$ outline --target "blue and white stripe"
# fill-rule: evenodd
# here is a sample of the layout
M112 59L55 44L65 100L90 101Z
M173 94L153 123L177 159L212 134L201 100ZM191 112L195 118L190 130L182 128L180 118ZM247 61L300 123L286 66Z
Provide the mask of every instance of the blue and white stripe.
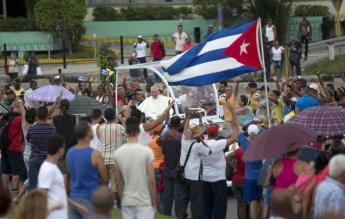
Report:
M233 58L229 57L224 54L224 50L227 48L241 36L243 32L247 30L256 21L251 21L236 27L222 30L211 35L205 40L189 50L168 60L161 61L161 65L164 71L164 76L170 85L180 85L201 86L214 83L234 77L235 77L244 73L258 70L257 68L246 66L238 62Z

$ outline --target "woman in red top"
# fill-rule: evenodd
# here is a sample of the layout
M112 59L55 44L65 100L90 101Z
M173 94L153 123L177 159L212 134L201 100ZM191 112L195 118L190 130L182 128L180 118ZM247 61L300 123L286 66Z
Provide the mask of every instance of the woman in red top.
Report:
M244 180L245 170L245 164L242 158L244 151L242 148L237 148L237 149L233 151L228 155L226 157L227 162L229 165L234 167L234 169L232 181L232 190L237 200L237 209L238 219L246 219L246 202L242 199L243 193Z
M194 46L195 45L191 42L191 38L189 36L186 40L184 45L183 46L183 52L186 51Z
M162 60L165 56L165 51L164 44L162 43L158 34L153 35L154 41L151 45L151 51L152 61L158 61Z

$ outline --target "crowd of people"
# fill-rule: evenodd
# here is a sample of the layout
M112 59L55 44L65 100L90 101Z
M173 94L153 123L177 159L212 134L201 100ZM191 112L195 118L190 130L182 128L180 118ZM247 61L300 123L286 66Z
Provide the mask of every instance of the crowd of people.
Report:
M134 81L128 83L126 78L115 93L110 83L99 84L94 92L87 82L80 82L76 88L70 87L60 72L58 79L51 82L70 89L75 95L87 95L108 106L105 110L95 109L85 118L68 113L70 104L68 100L58 97L55 103L45 104L30 101L28 95L37 89L37 82L32 79L29 90L22 89L19 79L7 86L2 94L2 103L10 112L3 115L0 133L1 143L2 200L11 201L7 188L11 189L14 203L19 204L18 213L23 218L111 218L110 212L113 207L121 208L122 218L153 218L156 211L164 215L174 215L178 218L188 218L189 208L192 218L225 218L227 211L227 179L232 181L232 190L237 200L237 218L263 218L267 216L289 218L293 214L305 218L314 217L319 218L326 213L343 214L345 165L343 136L319 136L314 143L318 147L290 151L285 155L263 161L247 162L241 158L252 140L266 129L283 123L292 116L314 106L344 106L344 88L335 88L332 83L325 86L319 75L319 84L313 83L307 85L307 81L301 78L276 81L276 89L271 91L266 99L265 87L251 81L245 87L247 92L239 94L240 78L236 78L234 88L226 81L218 85L219 103L222 107L221 116L232 130L227 136L220 135L221 129L217 124L205 125L202 121L202 113L191 110L205 105L190 105L184 109L185 119L172 114L174 103L166 95L166 87L158 84L147 84L145 89L140 88L144 85ZM199 125L191 126L190 119L200 118ZM277 203L287 199L291 209ZM109 191L109 196L98 195ZM144 108L144 104L157 106ZM117 110L112 107L117 102ZM229 175L229 169L234 173ZM97 210L103 207L107 210Z
M33 102L28 96L38 88L38 82L31 79L29 90L23 89L15 71L16 59L13 55L9 63L12 82L4 87L0 94L1 104L9 112L2 115L0 125L1 159L0 217L7 218L14 214L21 219L75 219L84 218L105 219L112 218L113 208L120 209L123 219L153 219L156 213L183 219L225 219L228 211L228 181L232 181L231 190L237 201L236 215L239 219L282 218L345 218L345 156L344 136L319 136L308 146L301 146L281 155L264 160L247 161L242 158L256 137L273 127L281 125L294 116L312 107L324 106L345 107L345 87L336 87L331 83L325 85L320 74L317 82L309 83L301 77L294 79L290 78L272 77L276 85L270 87L260 86L253 80L246 84L244 92L240 92L241 78L235 78L233 87L227 80L217 85L222 124L231 130L225 134L218 123L205 123L204 114L197 109L204 108L206 113L215 114L216 103L209 102L216 97L205 89L185 89L186 93L175 101L167 96L168 88L159 82L155 83L146 71L132 80L124 78L115 91L113 85L107 81L100 83L94 91L91 79L81 78L76 88L70 85L61 71L51 80L52 84L65 87L75 95L88 96L107 106L105 110L95 108L87 116L69 114L70 101L57 97L54 103ZM290 60L299 75L302 47L307 59L311 28L310 24L304 17L300 26L303 45L293 37L289 44ZM157 34L151 46L141 35L133 46L135 52L133 56L141 63L146 63L146 48L150 48L154 62L161 60L165 57L164 45ZM270 19L264 29L267 56L271 57L276 70L280 70L282 66L282 55L284 51L276 39L276 28ZM193 46L180 24L177 31L173 36L176 44L175 50L177 55ZM36 76L38 63L33 55L28 61L28 75ZM176 104L184 112L184 116L174 114ZM213 33L213 27L209 26L207 36ZM198 124L193 126L192 120L198 120ZM342 79L345 83L345 74Z

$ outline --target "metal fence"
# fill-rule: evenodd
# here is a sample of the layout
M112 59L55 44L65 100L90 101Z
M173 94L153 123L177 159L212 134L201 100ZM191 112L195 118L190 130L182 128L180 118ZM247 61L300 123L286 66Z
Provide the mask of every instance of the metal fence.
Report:
M84 36L81 40L78 48L72 51L68 51L68 48L61 42L49 43L45 42L23 43L1 43L0 64L0 69L5 67L7 58L14 52L18 58L19 65L23 65L25 62L25 58L29 56L34 52L41 66L42 65L48 65L65 66L71 64L96 64L102 49L106 48L109 55L116 57L118 64L125 64L127 59L131 57L134 50L133 46L137 39L137 36L132 36L108 37L102 37ZM161 40L164 44L167 58L175 55L175 44L172 38L171 34L161 34L160 36ZM153 41L153 36L144 36L142 37L151 44ZM149 58L150 53L149 47L146 52ZM194 41L194 34L192 38Z

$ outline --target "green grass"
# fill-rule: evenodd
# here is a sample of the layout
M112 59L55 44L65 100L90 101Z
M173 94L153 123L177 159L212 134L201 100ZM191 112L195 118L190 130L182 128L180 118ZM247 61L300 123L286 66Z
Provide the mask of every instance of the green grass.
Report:
M113 218L116 219L120 219L121 217L121 215L120 210L116 209L115 209L113 214ZM165 216L158 214L157 216L157 213L155 219L173 219L176 217L171 217Z
M121 217L121 213L119 209L114 209L113 214L113 218L116 219L120 219ZM175 219L175 217L171 217L165 216L158 214L157 213L155 219ZM9 218L12 219L17 219L16 214L16 210L14 213L13 211Z
M345 72L345 55L339 55L337 56L336 56L334 61L329 61L328 58L324 60L322 60L316 63L311 65L304 68L303 74L308 75L313 75L318 71L320 71L321 74L330 74L328 75L339 74Z

